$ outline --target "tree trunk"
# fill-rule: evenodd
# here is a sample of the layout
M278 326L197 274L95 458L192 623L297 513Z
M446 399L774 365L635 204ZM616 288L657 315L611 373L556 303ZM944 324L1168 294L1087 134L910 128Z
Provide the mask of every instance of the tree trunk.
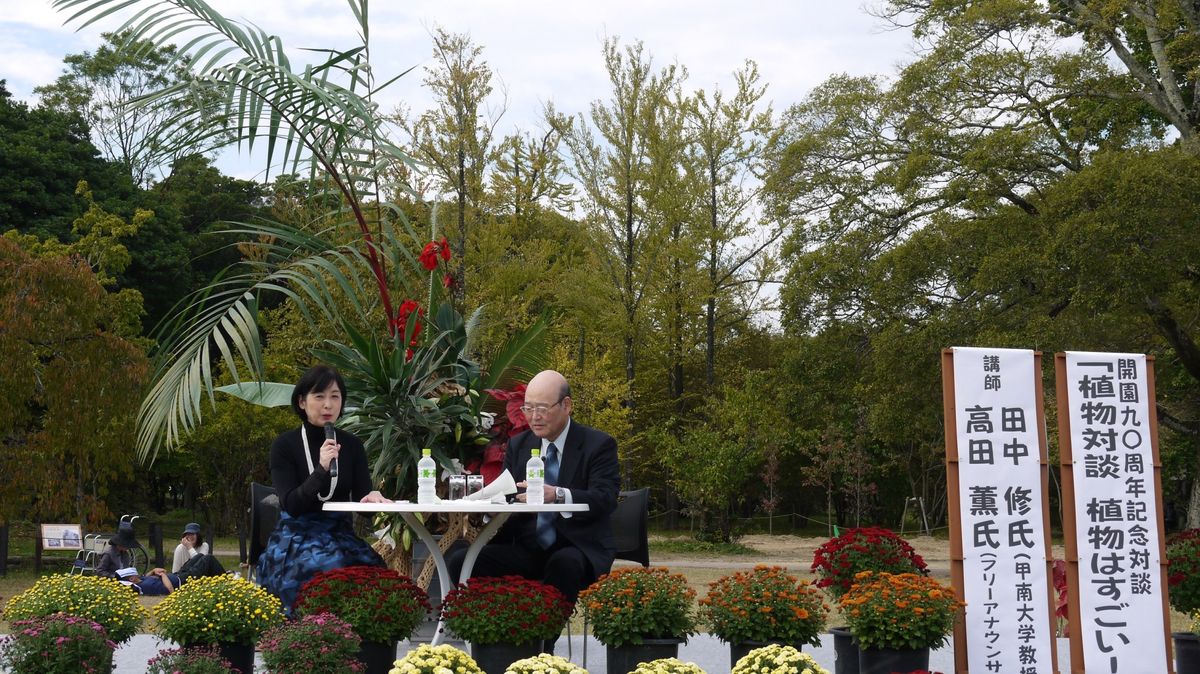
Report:
M1186 517L1186 528L1195 528L1200 527L1200 478L1195 478L1192 482L1188 503Z

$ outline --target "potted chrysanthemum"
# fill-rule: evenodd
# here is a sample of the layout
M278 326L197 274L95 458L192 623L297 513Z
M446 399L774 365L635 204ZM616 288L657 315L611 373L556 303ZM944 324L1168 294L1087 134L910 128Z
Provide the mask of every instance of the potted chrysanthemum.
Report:
M360 640L349 623L329 613L307 615L268 630L257 643L265 665L272 674L347 674L363 672L366 667L357 658Z
M819 645L829 610L822 591L788 573L782 567L761 565L749 571L739 571L712 582L706 597L700 600L700 615L711 633L730 645L730 667L752 649L772 643L792 645L799 650L803 644Z
M444 674L449 671L458 674L483 674L477 663L465 652L452 646L444 644L436 646L423 644L411 650L395 663L389 674Z
M408 638L425 619L430 610L427 594L408 577L392 569L372 566L352 566L319 573L303 585L293 608L294 614L300 616L331 613L346 621L362 641L358 655L368 674L382 674L391 669L395 660L397 642Z
M198 646L187 648L174 648L161 651L153 658L147 662L146 674L228 674L233 666L229 661L222 658L218 649L214 646Z
M541 653L533 657L517 660L507 667L504 674L589 674L586 670L566 658L546 653Z
M929 649L944 644L952 630L956 614L964 605L957 597L953 589L929 577L911 573L901 574L868 572L860 573L850 590L842 596L839 603L842 613L859 645L859 673L866 674L901 672L928 669Z
M158 634L183 646L216 644L222 655L245 674L253 671L254 645L261 635L284 620L281 603L278 598L247 580L226 574L192 579L164 598L154 609Z
M442 615L446 625L454 634L470 643L472 656L482 669L489 674L502 674L511 662L534 656L542 650L543 641L555 639L561 632L572 610L564 595L555 588L540 582L515 576L473 578L452 590L443 601Z
M102 577L57 574L40 578L31 588L9 600L4 611L4 620L11 621L49 616L58 613L90 619L104 627L110 640L118 644L124 643L135 634L148 614L137 600L137 594L116 580Z
M50 674L75 674L81 672L92 674L109 674L113 669L113 654L117 645L109 639L103 626L89 619L60 613L12 621L11 626L13 633L0 641L0 671L7 672Z
M676 658L664 658L647 662L639 663L635 669L629 674L707 674L702 668L691 662L684 662Z
M681 574L672 574L664 567L623 567L604 575L580 594L578 600L597 640L606 645L606 665L608 674L627 674L639 663L657 659L677 657L679 644L695 631L694 592Z
M790 646L778 644L773 644L752 650L734 664L731 674L829 674L828 670L823 668L810 656Z
M816 549L811 569L817 576L816 586L825 589L836 600L849 590L858 574L865 571L927 574L927 568L923 559L906 540L886 528L874 527L844 529ZM834 646L840 670L848 674L857 674L858 649L848 628L841 626L829 630L834 636Z

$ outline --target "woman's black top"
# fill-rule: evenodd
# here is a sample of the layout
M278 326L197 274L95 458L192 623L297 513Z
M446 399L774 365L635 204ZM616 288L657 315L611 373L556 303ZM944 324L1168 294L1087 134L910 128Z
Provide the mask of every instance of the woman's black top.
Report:
M302 425L307 436L314 471L310 474L305 456L299 428L282 433L273 443L270 455L271 479L279 497L282 510L291 515L320 512L322 501L317 497L328 493L332 479L328 471L321 466L319 460L321 446L325 441L325 429L306 422ZM336 488L330 501L357 502L372 490L366 453L361 441L351 433L338 428L335 439L341 446L338 461L339 475Z

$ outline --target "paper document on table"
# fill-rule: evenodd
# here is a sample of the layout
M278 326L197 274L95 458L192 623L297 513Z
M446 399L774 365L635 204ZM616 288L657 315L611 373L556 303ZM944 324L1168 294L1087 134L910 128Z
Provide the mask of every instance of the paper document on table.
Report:
M498 503L502 503L506 502L505 496L516 493L517 489L515 481L510 472L506 469L494 480L475 493L466 496L464 500L481 501L489 501Z

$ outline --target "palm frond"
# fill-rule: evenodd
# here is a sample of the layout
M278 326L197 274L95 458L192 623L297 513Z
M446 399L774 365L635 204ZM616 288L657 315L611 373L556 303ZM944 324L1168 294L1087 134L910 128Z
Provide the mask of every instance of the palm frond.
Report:
M264 292L282 292L310 319L314 312L326 321L342 321L335 298L349 298L350 310L363 317L373 310L373 291L387 313L392 314L384 261L403 259L402 246L390 223L370 222L360 197L383 180L390 162L412 162L403 151L383 136L375 104L369 99L374 81L367 58L368 0L348 0L363 42L344 50L313 50L317 62L298 67L292 65L281 39L256 25L224 17L203 0L51 0L53 6L81 28L110 18L125 17L116 32L127 34L128 45L165 45L169 39L183 43L177 57L194 71L192 79L143 96L132 105L155 106L180 101L169 124L190 130L173 137L182 145L201 141L241 143L250 148L264 142L268 166L329 179L337 193L342 215L358 229L357 245L336 246L327 236L314 236L278 223L234 225L232 231L247 235L266 255L265 261L247 261L184 300L159 329L155 379L139 410L137 440L139 458L153 458L162 446L172 447L183 433L200 422L203 398L214 403L213 368L222 363L238 384L244 375L262 381L262 344L258 327L257 297ZM201 93L204 105L187 105Z
M522 376L526 381L538 372L549 367L548 334L549 322L544 315L528 327L511 337L491 360L490 366L483 384L484 388L508 388L518 375Z
M276 223L259 229L246 225L246 232L270 233L277 238L269 247L290 253L289 257L273 262L246 263L244 273L221 278L185 299L158 333L161 341L155 360L159 365L155 381L139 409L137 439L138 458L153 460L161 446L171 447L178 443L180 435L200 424L203 398L213 401L213 368L220 357L237 384L244 378L238 364L247 369L245 376L259 381L263 380L262 345L259 332L256 296L270 290L285 294L306 316L315 311L331 323L345 320L329 286L331 279L342 297L350 298L350 309L360 316L369 312L363 297L369 294L362 278L371 276L370 261L362 251L346 246L329 250L312 251L306 247L320 241Z

